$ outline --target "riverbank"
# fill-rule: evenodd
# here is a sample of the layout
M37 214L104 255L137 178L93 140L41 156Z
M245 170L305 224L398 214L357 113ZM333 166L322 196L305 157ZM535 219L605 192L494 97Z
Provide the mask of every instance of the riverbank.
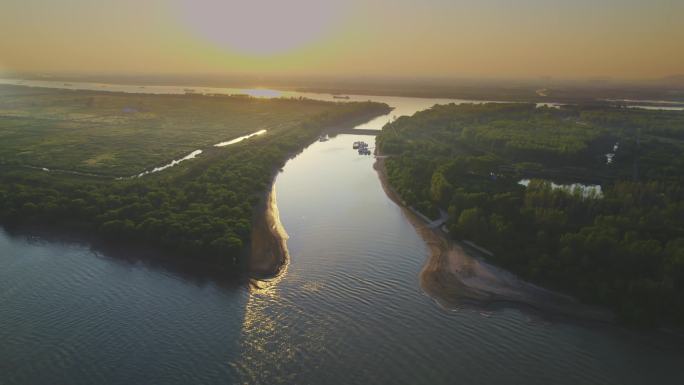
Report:
M248 268L250 275L257 279L271 278L276 277L284 271L289 259L289 253L287 247L287 242L288 236L280 220L277 204L275 188L272 182L272 189L267 193L264 201L257 207L256 214L252 229L250 259L249 257Z
M250 276L256 279L270 279L278 277L284 272L289 261L289 253L287 247L288 236L280 220L277 204L275 188L275 181L280 169L274 171L271 181L271 190L265 193L260 203L255 209L253 223L251 231L251 243L249 253L249 259L247 263L247 269ZM366 113L328 126L322 129L321 132L330 135L336 135L351 127L357 126L380 116L387 114L393 110L388 106L384 109L379 111ZM318 135L311 137L311 142L299 150L290 154L285 163L299 154L309 146L314 143Z
M374 165L384 190L389 198L402 208L403 213L428 246L429 254L420 275L420 284L425 293L436 300L442 306L449 309L461 308L475 303L480 307L493 307L512 304L538 311L544 315L566 316L582 320L613 322L613 315L607 310L582 304L571 297L545 289L523 281L510 273L487 263L477 250L452 240L442 230L430 228L425 221L406 207L402 200L389 183L386 173L384 157L378 157Z

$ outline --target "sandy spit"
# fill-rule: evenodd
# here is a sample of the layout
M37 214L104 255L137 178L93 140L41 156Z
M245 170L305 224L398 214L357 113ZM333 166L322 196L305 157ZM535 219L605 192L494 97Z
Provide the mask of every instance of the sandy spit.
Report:
M280 220L276 197L275 184L272 188L261 207L257 208L258 215L255 219L252 229L251 244L251 254L248 267L251 275L255 278L260 279L279 277L285 269L289 261L289 252L287 246L287 242L288 236Z
M439 229L430 228L426 222L406 207L401 199L389 184L385 167L385 157L379 155L374 165L384 190L390 199L402 208L403 213L426 243L430 252L420 275L420 284L425 293L436 300L442 306L449 309L457 309L474 306L478 308L514 305L538 312L542 315L571 317L575 319L606 322L613 322L613 315L605 309L582 304L572 297L548 290L524 281L513 274L486 262L477 250L455 241Z

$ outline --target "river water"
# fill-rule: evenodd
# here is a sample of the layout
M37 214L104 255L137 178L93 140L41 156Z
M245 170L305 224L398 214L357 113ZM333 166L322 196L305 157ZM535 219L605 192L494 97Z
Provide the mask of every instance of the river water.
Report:
M417 278L429 251L400 209L386 196L372 167L373 157L360 156L350 147L355 140L373 141L369 136L341 135L324 142L317 142L287 164L274 183L281 220L288 234L291 260L284 275L253 287L222 282L180 269L159 266L134 258L97 251L88 245L0 232L0 384L229 384L234 383L257 384L289 383L304 384L394 383L417 384L679 384L684 363L684 340L667 334L630 332L617 327L550 318L517 307L483 308L474 305L447 311L422 292ZM401 98L405 106L391 114L410 113L435 103L422 99ZM370 125L387 122L386 115Z

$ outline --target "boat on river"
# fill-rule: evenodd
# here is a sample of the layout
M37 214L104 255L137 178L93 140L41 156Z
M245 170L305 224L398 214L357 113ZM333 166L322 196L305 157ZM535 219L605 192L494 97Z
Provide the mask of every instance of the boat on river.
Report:
M361 141L355 141L357 142L353 142L353 149L359 149L359 150L364 148L368 148L368 143Z

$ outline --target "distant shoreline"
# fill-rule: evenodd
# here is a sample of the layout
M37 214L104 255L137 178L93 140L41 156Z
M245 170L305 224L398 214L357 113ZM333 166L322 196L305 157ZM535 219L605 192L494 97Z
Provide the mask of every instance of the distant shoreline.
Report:
M484 83L478 82L458 85L430 84L420 87L409 84L398 87L372 83L368 84L315 84L203 81L197 80L185 80L145 81L141 79L113 79L66 77L44 79L32 77L11 78L4 79L18 81L34 81L88 83L137 87L138 91L147 87L175 87L257 89L268 89L281 92L293 92L319 94L389 97L403 97L427 99L459 99L485 102L489 101L506 102L576 104L594 104L605 105L619 103L628 103L633 106L658 107L675 107L680 108L684 106L684 97L681 92L669 93L661 87L629 84L600 87L593 85L570 86L565 83L546 87L543 97L537 92L541 86L537 84L522 85L515 83ZM102 89L94 92L127 92L125 91L111 91ZM20 84L17 86L44 87L25 84ZM147 94L143 91L135 93Z

